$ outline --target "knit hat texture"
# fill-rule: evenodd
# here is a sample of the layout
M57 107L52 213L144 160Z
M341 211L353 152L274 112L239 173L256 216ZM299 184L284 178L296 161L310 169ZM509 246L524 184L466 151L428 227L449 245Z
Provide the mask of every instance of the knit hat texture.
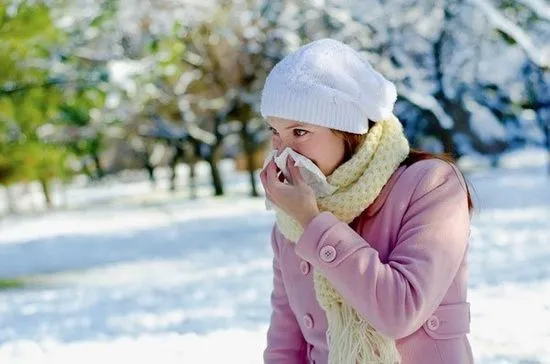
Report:
M372 67L365 57L346 44L332 39L321 39L304 45L288 55L275 65L267 77L262 93L260 108L261 113L264 118L271 116L307 123L356 134L365 134L368 130L369 120L376 121L385 120L391 116L397 96L395 85L384 77Z

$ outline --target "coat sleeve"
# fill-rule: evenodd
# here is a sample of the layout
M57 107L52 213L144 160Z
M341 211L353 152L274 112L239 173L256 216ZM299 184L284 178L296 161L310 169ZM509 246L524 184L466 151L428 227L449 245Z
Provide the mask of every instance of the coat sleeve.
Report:
M274 226L271 236L271 240L274 254L273 263L273 288L271 296L271 301L272 311L270 323L267 333L267 346L264 352L264 364L303 364L307 355L307 346L295 316L290 308L279 265L279 252L276 227Z
M394 339L403 338L418 330L440 303L448 290L462 262L466 252L469 233L470 216L467 204L466 192L454 168L441 162L416 179L419 183L406 188L415 188L401 222L395 247L389 255L387 263L382 263L376 250L350 227L328 212L323 212L312 220L297 243L296 253L316 268L321 270L337 291L372 325L380 332Z

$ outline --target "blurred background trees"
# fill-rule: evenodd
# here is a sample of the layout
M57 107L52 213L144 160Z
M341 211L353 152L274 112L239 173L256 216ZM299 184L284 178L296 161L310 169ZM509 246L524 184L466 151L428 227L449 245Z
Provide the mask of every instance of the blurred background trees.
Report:
M255 176L269 141L265 126L258 112L261 86L269 70L286 54L308 41L325 37L337 38L362 51L377 69L398 85L399 97L396 110L414 147L452 154L457 158L467 155L487 155L497 166L499 154L516 148L543 146L550 150L550 7L541 0L356 1L246 0L237 1L209 0L191 2L160 0L67 0L50 2L6 0L0 4L0 184L6 187L20 183L39 182L49 206L51 181L70 181L75 175L86 175L91 182L125 170L143 170L155 186L157 166L170 169L170 190L177 190L177 165L188 164L191 196L195 195L195 165L200 161L208 162L214 195L224 195L224 176L218 165L221 159L233 158L239 170L248 171L251 196L259 195Z

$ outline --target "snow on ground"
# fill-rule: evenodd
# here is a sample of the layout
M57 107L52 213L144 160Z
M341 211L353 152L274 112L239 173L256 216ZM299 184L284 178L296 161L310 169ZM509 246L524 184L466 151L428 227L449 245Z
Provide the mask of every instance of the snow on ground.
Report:
M0 220L0 278L25 277L28 288L0 291L0 363L60 364L106 360L169 363L260 363L270 311L271 267L270 229L273 218L272 212L265 211L263 198L246 198L246 175L231 172L231 165L225 165L228 196L218 199L206 197L190 202L185 191L171 195L162 189L152 192L147 182L112 180L106 184L88 187L76 184L66 191L69 208L60 211L6 217ZM550 179L541 167L533 164L533 151L519 155L506 155L506 169L479 171L469 174L478 208L473 224L470 251L470 301L472 305L471 341L477 363L550 363ZM210 194L205 171L201 171L202 185L199 195Z

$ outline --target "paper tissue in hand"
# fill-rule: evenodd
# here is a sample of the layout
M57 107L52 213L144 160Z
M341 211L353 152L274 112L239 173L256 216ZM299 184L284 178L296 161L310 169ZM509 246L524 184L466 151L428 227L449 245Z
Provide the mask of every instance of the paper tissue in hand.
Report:
M311 187L317 197L322 197L330 195L337 189L336 187L331 185L327 182L326 177L320 169L310 160L304 156L287 147L277 157L277 150L273 150L266 158L264 162L263 170L272 159L286 178L289 174L287 167L287 159L290 155L294 159L295 163L304 179L305 183ZM266 198L266 209L271 209L271 202Z

